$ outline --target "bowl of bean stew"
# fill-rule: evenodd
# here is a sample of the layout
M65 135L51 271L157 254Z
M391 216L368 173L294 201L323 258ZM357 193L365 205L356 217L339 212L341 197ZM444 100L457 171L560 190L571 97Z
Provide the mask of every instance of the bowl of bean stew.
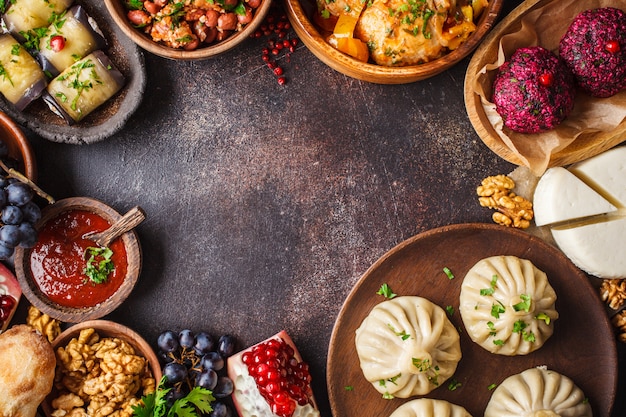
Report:
M261 24L270 8L271 0L221 0L217 1L205 0L150 0L146 1L136 0L105 0L106 6L114 21L127 36L146 51L165 58L176 60L201 60L210 58L230 50L251 36Z

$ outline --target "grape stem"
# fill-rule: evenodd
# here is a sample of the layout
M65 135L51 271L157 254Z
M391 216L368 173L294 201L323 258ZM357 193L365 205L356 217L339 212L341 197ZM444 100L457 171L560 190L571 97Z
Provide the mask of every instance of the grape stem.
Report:
M32 181L24 175L18 171L12 168L9 168L4 162L0 160L0 166L9 176L18 180L28 185L41 197L47 200L49 204L55 204L55 199L50 195L44 191Z

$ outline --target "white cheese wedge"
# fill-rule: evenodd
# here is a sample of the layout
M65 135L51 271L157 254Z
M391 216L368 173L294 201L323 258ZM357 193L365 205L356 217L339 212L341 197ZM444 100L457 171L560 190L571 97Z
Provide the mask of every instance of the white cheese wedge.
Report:
M615 206L567 169L560 167L555 167L547 170L538 182L533 199L533 207L536 225L541 226L613 212L617 210Z
M621 146L602 153L592 158L573 165L569 168L571 172L588 184L619 208L626 208L626 147Z
M599 218L597 222L584 224L574 227L561 228L557 227L552 229L552 234L558 246L575 265L590 274L601 278L614 279L626 277L626 217L618 217L611 219L607 215L607 219Z

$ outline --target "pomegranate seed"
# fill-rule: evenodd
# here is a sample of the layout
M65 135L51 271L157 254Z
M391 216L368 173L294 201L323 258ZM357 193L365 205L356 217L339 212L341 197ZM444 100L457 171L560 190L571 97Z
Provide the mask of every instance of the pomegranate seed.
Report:
M275 49L271 49L273 50L271 51L274 56L275 54L275 56L279 54L280 52L278 48L273 48Z
M613 54L618 53L621 49L619 42L615 40L611 40L606 43L605 48L606 51Z
M296 38L292 38L291 41L291 43L294 47L297 46L298 42L298 39Z
M553 81L553 75L550 73L544 73L539 76L539 83L544 86L549 87L552 85Z
M55 52L59 52L64 49L65 45L65 41L66 42L64 37L60 35L56 35L51 37L49 42L50 44L50 48Z
M281 67L277 66L273 71L276 76L281 76L283 73L283 69Z

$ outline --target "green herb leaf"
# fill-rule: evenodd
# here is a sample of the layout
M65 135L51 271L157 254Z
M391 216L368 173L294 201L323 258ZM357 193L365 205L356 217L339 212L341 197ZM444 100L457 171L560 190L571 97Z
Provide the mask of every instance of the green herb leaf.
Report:
M535 318L538 320L542 320L548 325L550 324L551 320L551 319L547 314L543 313L539 313Z
M452 378L449 383L448 386L448 390L450 391L454 391L459 388L462 384L454 378Z
M496 388L497 386L497 384L495 383L490 384L487 388L488 390L492 390Z
M514 305L513 306L514 310L517 311L522 311L529 312L531 305L531 298L530 296L525 294L521 294L520 297L522 301Z
M454 279L455 277L454 275L448 267L444 267L443 270L443 271L450 280Z
M493 317L497 319L500 318L500 314L506 313L505 312L505 308L502 304L502 303L498 301L498 304L494 304L492 305L491 314Z
M454 307L450 305L449 305L445 307L445 309L448 315L451 316L454 314Z
M346 391L354 391L354 387L352 386L345 386L344 389Z
M391 299L397 296L397 294L393 293L391 289L388 285L387 283L383 283L377 292L376 294L384 296L386 298Z
M209 413L213 410L211 404L215 399L211 391L200 387L194 387L186 396L179 399L169 406L165 396L172 388L165 388L166 377L162 377L157 390L153 393L142 397L142 405L132 406L133 416L138 417L199 417Z
M86 248L84 256L87 260L87 264L83 272L88 277L91 282L98 284L106 282L110 273L114 271L115 267L111 258L113 254L112 250L108 248L90 247Z

